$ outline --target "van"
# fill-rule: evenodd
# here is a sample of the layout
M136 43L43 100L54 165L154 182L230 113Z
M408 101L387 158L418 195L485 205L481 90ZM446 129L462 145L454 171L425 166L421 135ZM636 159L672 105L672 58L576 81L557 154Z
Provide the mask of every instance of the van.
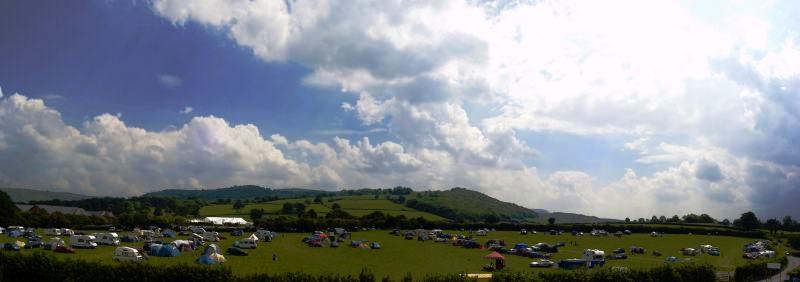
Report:
M43 234L45 235L52 236L61 236L62 230L58 228L47 228L43 230Z
M75 232L71 229L63 228L65 229L61 229L61 235L64 236L70 236L75 235Z
M113 260L118 261L131 261L138 262L144 260L143 255L133 248L129 247L118 247L114 252Z
M242 249L247 248L253 249L257 248L257 239L249 238L245 238L234 243L234 246Z
M111 232L113 233L97 233L91 234L96 237L96 241L94 241L98 244L106 245L119 246L120 244L120 240L118 234Z
M72 235L70 238L70 246L74 248L91 248L93 249L97 247L97 243L95 241L96 237L91 235Z

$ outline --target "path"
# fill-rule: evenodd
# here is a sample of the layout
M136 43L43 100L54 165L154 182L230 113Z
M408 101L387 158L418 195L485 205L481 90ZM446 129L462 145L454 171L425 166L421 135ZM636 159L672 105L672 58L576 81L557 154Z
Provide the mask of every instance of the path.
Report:
M788 263L786 268L779 274L773 276L766 280L762 280L759 282L778 281L784 281L780 279L787 279L788 277L788 273L798 267L800 267L800 257L788 256Z

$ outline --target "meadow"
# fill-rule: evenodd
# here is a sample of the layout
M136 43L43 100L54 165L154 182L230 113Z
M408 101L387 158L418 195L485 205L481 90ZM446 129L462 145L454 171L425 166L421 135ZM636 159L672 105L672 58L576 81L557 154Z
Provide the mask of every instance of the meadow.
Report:
M259 244L258 249L248 250L249 256L226 256L228 265L236 275L260 273L291 272L357 274L365 267L371 270L379 277L389 276L397 280L410 271L415 277L429 273L480 273L483 265L490 262L483 257L490 251L457 247L447 243L422 242L415 240L405 240L399 236L390 235L387 231L362 231L353 233L353 239L380 242L382 248L377 250L348 247L348 240L338 248L313 248L300 241L308 234L292 233L283 233L271 242ZM702 244L709 244L720 247L722 255L716 257L703 254L689 257L692 261L709 263L717 267L718 271L732 271L736 266L746 263L741 257L741 246L753 239L710 235L666 235L662 237L651 237L647 234L626 235L620 238L614 237L573 236L569 234L555 235L538 234L534 235L522 235L517 232L497 231L476 238L482 243L490 239L502 239L510 246L519 242L534 244L538 242L565 242L566 246L553 256L553 260L580 257L583 250L587 248L601 249L609 253L616 248L628 248L633 245L647 248L647 254L631 255L626 260L608 260L606 266L624 266L630 268L646 268L665 264L666 256L675 256L680 259L687 258L680 254L681 247L697 247ZM112 264L113 246L100 246L96 249L79 249L76 254L54 254L60 258L67 258L91 260ZM552 271L556 269L531 269L528 264L534 259L506 254L507 271ZM152 257L145 263L166 265L184 263L193 263L202 251L197 250L174 258ZM229 236L218 243L224 250L240 238ZM21 253L48 252L41 249L22 249ZM143 243L122 243L140 249ZM0 242L11 242L16 239L2 236ZM650 254L655 249L664 255L658 258ZM272 260L273 253L277 256L277 261ZM165 238L167 242L173 239Z

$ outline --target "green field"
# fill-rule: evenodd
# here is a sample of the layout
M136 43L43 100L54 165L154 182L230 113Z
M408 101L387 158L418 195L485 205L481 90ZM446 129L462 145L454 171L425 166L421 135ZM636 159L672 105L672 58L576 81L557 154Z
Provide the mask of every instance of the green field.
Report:
M326 200L322 203L313 203L313 198L286 199L273 201L264 203L258 203L246 204L244 208L238 211L234 209L232 204L215 204L202 207L200 211L200 216L234 216L243 217L249 220L250 209L264 209L266 213L265 216L279 216L284 203L304 203L306 206L306 210L313 209L319 216L323 216L331 211L331 207L334 203L338 203L342 208L346 212L353 216L360 217L376 211L393 216L403 215L407 218L411 218L422 217L430 221L443 221L447 219L430 213L419 211L393 202L385 199L376 199L372 196L343 196L339 197L335 197L333 201Z
M480 273L482 265L489 262L482 257L490 252L484 250L455 247L450 244L405 240L398 236L389 235L387 231L365 231L354 233L354 238L380 242L383 248L379 250L353 248L344 243L340 248L311 248L300 241L307 234L283 233L272 242L260 244L258 249L248 251L251 255L246 257L227 256L228 263L236 275L269 272L302 271L312 273L333 273L356 274L365 266L381 277L388 275L398 280L409 271L416 277L426 273ZM482 243L489 239L503 239L510 246L518 242L533 244L540 242L567 242L552 259L579 258L584 248L596 248L609 252L618 247L628 248L633 245L647 248L647 255L629 255L629 259L608 261L606 265L642 268L665 264L665 256L685 257L678 251L683 247L697 247L702 244L709 244L720 247L722 255L718 257L703 255L688 258L694 261L711 263L721 271L732 271L735 266L746 262L741 257L741 246L753 239L719 236L697 235L671 235L653 238L646 234L636 234L621 237L603 237L560 235L521 235L516 232L497 232L478 238ZM77 254L54 254L59 257L70 257L112 263L113 246L101 246L93 250L79 249ZM553 269L531 269L528 265L533 259L506 254L509 271L553 271ZM201 250L174 258L151 257L148 263L163 264L192 263L200 255ZM218 243L224 249L232 245L236 238L229 238ZM659 250L665 255L656 258L650 254L652 250ZM47 252L39 249L20 251L24 253ZM13 238L2 236L0 242L12 242ZM141 248L142 243L133 243L132 247ZM278 260L272 261L272 253L277 254ZM573 241L579 245L572 246Z

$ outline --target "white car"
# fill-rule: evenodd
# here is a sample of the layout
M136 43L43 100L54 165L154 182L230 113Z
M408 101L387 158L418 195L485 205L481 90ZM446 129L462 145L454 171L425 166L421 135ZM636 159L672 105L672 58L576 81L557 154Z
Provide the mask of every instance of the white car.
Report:
M530 267L552 267L554 264L554 262L549 260L543 259L542 259L538 261L534 261L530 263Z
M235 242L233 246L244 249L246 248L253 249L257 248L257 239L250 238L246 238Z
M119 247L115 249L113 259L116 261L132 261L136 262L144 260L144 256L137 250L133 248L129 247Z

